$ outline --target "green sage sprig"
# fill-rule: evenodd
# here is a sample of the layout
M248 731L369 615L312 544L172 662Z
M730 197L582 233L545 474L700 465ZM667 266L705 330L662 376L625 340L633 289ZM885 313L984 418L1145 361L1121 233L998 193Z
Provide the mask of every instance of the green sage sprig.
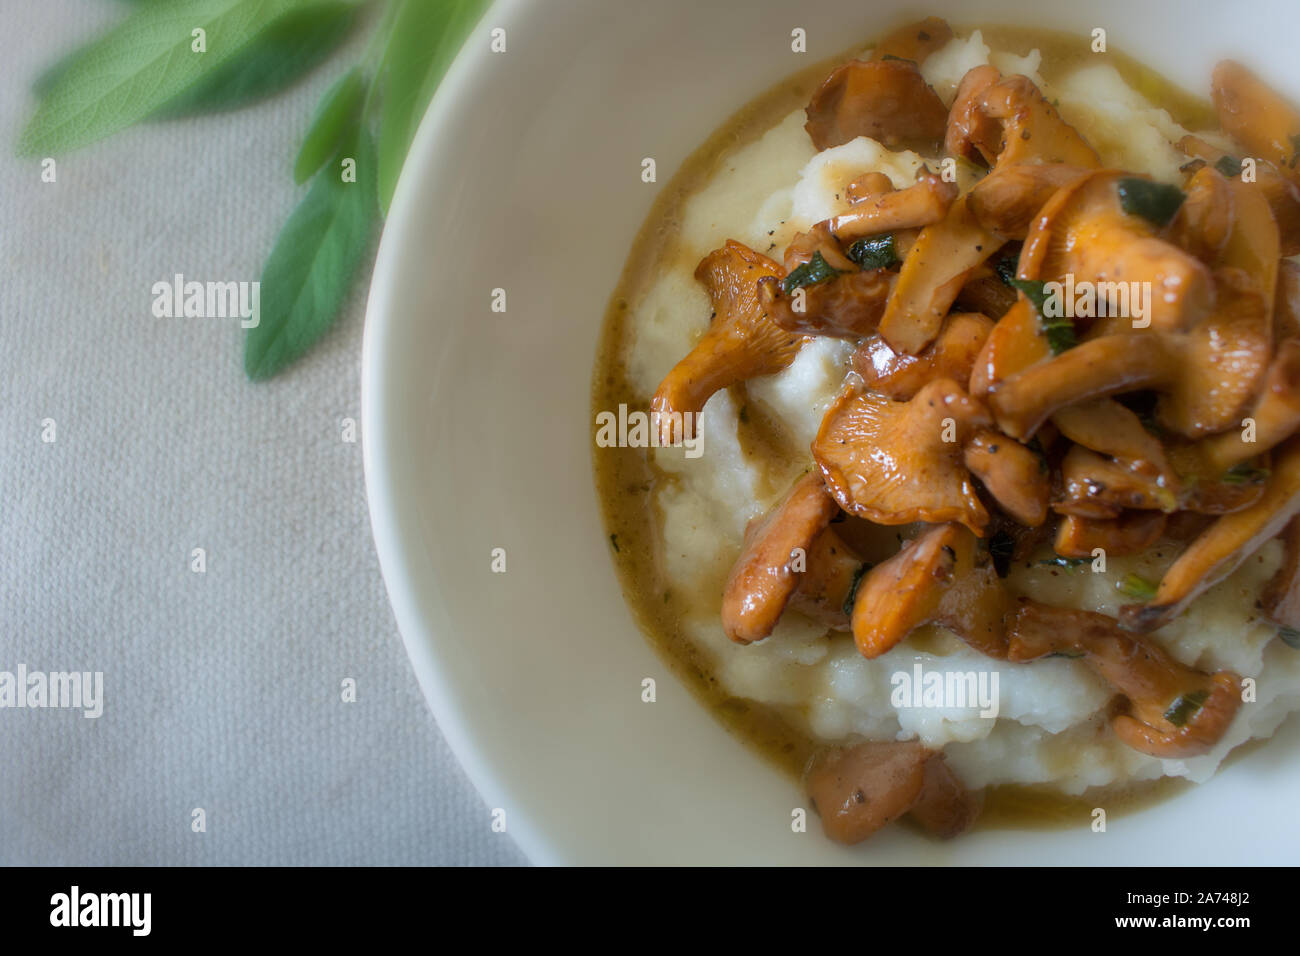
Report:
M296 182L310 186L282 229L262 270L260 323L246 331L244 365L249 379L268 379L307 352L333 323L371 246L375 225L386 212L418 123L445 71L486 7L489 0L131 0L131 11L105 34L50 66L34 83L38 104L18 143L19 154L36 157L56 156L91 144L138 122L238 109L286 89L329 58L363 22L371 35L361 62L344 73L324 94L291 167Z

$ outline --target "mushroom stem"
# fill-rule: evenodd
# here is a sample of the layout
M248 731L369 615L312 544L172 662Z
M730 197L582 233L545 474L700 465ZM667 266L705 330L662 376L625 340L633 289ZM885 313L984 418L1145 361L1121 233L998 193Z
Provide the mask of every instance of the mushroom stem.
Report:
M801 477L780 502L759 521L747 528L745 545L730 574L723 593L721 616L724 631L733 642L747 644L769 637L795 592L808 565L810 547L838 511L818 472L813 470Z
M1155 642L1123 632L1112 617L1097 613L1049 606L1024 597L1009 627L1009 660L1027 662L1053 654L1077 655L1106 682L1128 700L1128 711L1113 718L1112 729L1124 743L1142 752L1165 759L1186 758L1204 753L1222 738L1240 703L1239 678L1227 671L1208 675L1177 662Z
M904 189L886 192L864 199L853 206L849 212L834 217L828 221L829 230L842 242L868 236L892 232L896 230L927 226L942 220L959 192L956 184L946 182L923 167L916 183Z
M969 194L952 203L945 218L923 229L903 262L897 285L880 322L880 333L894 350L917 355L935 339L947 314L970 274L1004 244L1005 239L983 227L969 210Z
M1300 509L1300 439L1292 438L1280 448L1263 494L1255 503L1242 510L1220 517L1196 538L1164 575L1153 599L1147 604L1125 605L1120 612L1120 623L1127 630L1142 633L1152 631L1173 619L1204 591L1225 578L1267 541L1277 535Z
M1133 334L1112 335L1086 341L1046 361L1032 366L993 386L988 400L1003 431L1021 440L1029 439L1048 418L1059 410L1075 403L1141 389L1164 389L1177 378L1181 357L1171 341L1159 333L1149 333L1139 338Z

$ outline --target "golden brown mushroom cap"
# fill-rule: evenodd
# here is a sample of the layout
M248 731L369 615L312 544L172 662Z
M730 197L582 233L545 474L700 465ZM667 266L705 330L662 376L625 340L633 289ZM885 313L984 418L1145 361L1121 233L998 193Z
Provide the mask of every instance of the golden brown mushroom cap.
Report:
M758 281L767 276L778 278L783 274L779 264L731 239L724 246L704 257L694 275L707 287L715 313L708 330L688 355L671 370L659 386L651 402L651 411L658 414L663 445L677 442L679 422L686 438L693 436L694 419L715 392L756 376L774 373L789 366L807 339L780 328L769 318L758 294Z
M808 119L805 127L817 151L844 144L860 136L866 136L892 149L907 148L928 154L936 154L944 135L948 113L939 97L923 78L916 63L899 59L848 62L834 71L813 96L806 110Z
M1019 75L1003 77L991 66L972 68L962 80L949 115L944 147L949 154L1000 166L1024 163L1054 163L1090 168L1100 166L1099 157L1075 129L1064 121L1030 79Z
M859 270L854 265L853 270L796 290L790 295L781 293L776 278L763 278L760 288L760 300L771 321L784 331L801 335L817 335L857 339L874 332L897 281L895 274L883 269Z
M849 747L835 747L820 752L811 761L805 777L805 785L813 806L821 818L824 831L829 838L844 844L858 843L905 814L916 802L925 783L925 764L936 755L918 742L869 741Z
M868 387L898 401L910 399L930 381L937 378L945 378L964 383L969 379L977 357L994 324L986 317L976 313L950 313L934 343L917 356L894 351L879 333L867 337L859 346L852 357L853 368L861 376Z
M830 490L845 511L879 524L894 525L922 521L933 523L957 520L981 535L989 517L973 487L961 459L963 443L973 427L992 423L985 409L951 380L935 379L905 403L848 387L827 412L811 449Z
M1090 170L1085 167L1054 163L1008 163L999 165L970 190L970 209L977 221L988 230L1013 239L1024 239L1039 211L1060 189L1086 176Z

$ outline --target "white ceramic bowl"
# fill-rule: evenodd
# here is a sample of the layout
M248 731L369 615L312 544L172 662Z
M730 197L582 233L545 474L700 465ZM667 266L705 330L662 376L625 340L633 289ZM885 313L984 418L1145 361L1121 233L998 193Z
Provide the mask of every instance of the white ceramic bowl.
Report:
M656 194L686 156L736 109L783 77L904 21L933 13L960 25L1023 23L1033 8L1039 24L1083 32L1104 26L1111 42L1192 90L1206 91L1210 66L1221 52L1242 56L1283 89L1300 94L1300 60L1293 48L1300 17L1293 2L1095 0L1027 5L1021 0L824 0L795 6L783 0L612 2L608 0L501 1L489 11L450 70L419 130L384 232L368 309L363 364L363 434L368 493L377 549L400 629L430 708L490 808L505 809L507 830L535 863L1258 863L1292 861L1300 844L1300 818L1287 795L1300 787L1295 720L1270 745L1234 762L1208 784L1153 809L1113 820L1105 836L1088 831L981 831L941 846L897 827L852 850L831 845L814 822L804 835L791 832L791 809L804 803L798 788L725 731L670 674L634 625L613 570L592 479L589 386L601 318L632 241ZM656 157L660 184L642 184L640 161ZM805 58L789 51L793 27L808 31ZM506 29L506 53L489 52L489 30ZM658 702L641 703L641 680L657 678ZM492 289L506 289L507 312L490 311ZM507 573L492 573L491 552L506 549Z

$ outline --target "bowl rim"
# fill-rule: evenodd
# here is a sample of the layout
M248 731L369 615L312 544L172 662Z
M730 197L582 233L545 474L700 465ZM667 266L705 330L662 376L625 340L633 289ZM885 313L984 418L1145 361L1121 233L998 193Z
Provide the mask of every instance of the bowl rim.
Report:
M486 40L491 29L516 22L525 0L494 0L467 36L437 88L413 138L390 204L390 213L382 231L365 310L361 360L361 422L363 469L369 515L378 563L400 635L426 703L446 741L480 798L509 790L488 760L458 702L456 688L440 665L433 638L436 628L425 620L415 601L416 586L407 557L416 543L400 520L393 490L391 418L384 413L391 397L382 392L383 360L393 346L390 313L402 252L417 211L409 198L435 167L438 151L434 148L443 127L451 123L491 55ZM531 863L554 866L561 861L557 847L532 820L522 800L511 810L510 835Z

